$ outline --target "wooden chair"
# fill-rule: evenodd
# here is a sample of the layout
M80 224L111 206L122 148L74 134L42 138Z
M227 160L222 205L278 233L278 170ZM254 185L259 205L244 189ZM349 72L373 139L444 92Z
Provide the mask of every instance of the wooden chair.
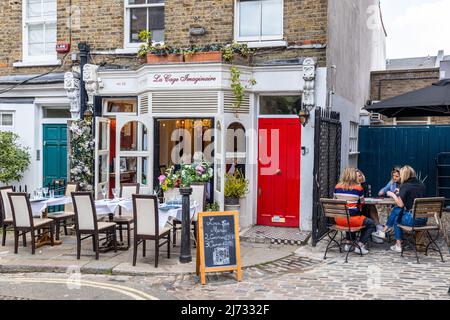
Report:
M364 226L356 227L350 227L350 214L348 208L347 201L343 200L329 199L320 199L320 201L323 213L329 222L327 227L328 229L326 235L330 238L324 256L325 260L329 249L331 249L335 244L339 249L340 253L342 253L342 247L343 235L344 233L355 234L355 237L351 237L351 246L356 247L360 249L360 255L363 256L359 245L357 239L358 234L364 229ZM340 226L336 225L335 220L337 218L343 218L347 220L348 226ZM341 235L341 240L339 243L336 239L336 236L340 233ZM350 250L346 254L345 262L347 263Z
M199 208L200 212L206 210L206 188L205 184L200 184L196 185L191 185L192 191L190 198L191 201L195 201L199 204ZM177 230L181 230L181 226L182 222L175 218L172 222L173 228L173 245L176 246L176 238ZM196 240L198 221L198 214L196 213L191 221L193 228L193 238L196 245Z
M134 221L132 214L124 216L122 214L122 207L119 207L119 216L114 216L113 221L117 224L119 232L120 240L123 243L123 226L126 226L127 232L127 250L131 245L131 226ZM140 189L140 185L137 183L130 183L126 184L121 184L119 197L122 198L131 199L133 194L139 194Z
M151 195L138 195L134 194L132 197L133 201L133 211L135 224L134 231L133 265L136 266L138 245L143 242L143 258L146 254L146 240L155 240L155 268L158 268L159 248L167 243L168 257L170 260L170 235L171 227L165 227L160 230L159 223L159 205L157 196ZM166 239L164 242L160 243L160 239Z
M428 224L424 226L404 226L398 223L398 227L406 234L411 236L405 239L405 243L414 250L418 264L420 263L418 255L416 237L418 232L423 232L427 235L428 241L425 251L425 255L428 256L428 250L430 249L439 253L443 263L444 261L442 253L436 242L439 236L439 232L442 227L442 214L445 202L445 198L422 198L418 199L415 199L412 211L414 221L419 218L435 218L437 224L433 225ZM402 249L401 256L403 256L405 245L402 245ZM436 231L436 236L432 237L431 231Z
M13 228L13 217L12 213L9 199L7 194L14 191L12 186L5 186L0 188L0 204L1 224L3 232L2 237L2 246L6 246L6 237L8 228ZM23 246L26 247L26 237L24 233L23 238Z
M8 193L9 201L13 217L14 233L14 237L15 241L14 246L14 253L18 254L18 244L19 236L21 235L25 236L29 231L31 235L32 254L35 254L36 244L36 238L43 234L39 234L39 230L46 230L50 233L51 241L51 246L54 246L53 237L54 232L53 219L41 219L33 218L30 202L27 193Z
M64 233L67 237L68 234L67 229L67 220L74 219L75 215L73 205L72 203L65 205L64 206L64 211L58 212L48 213L48 218L53 219L56 225L56 240L59 240L60 234L60 229L61 223L63 223ZM79 189L79 184L74 182L68 182L66 187L65 194L66 197L70 197L72 192L77 192Z
M114 252L117 252L116 225L114 222L98 222L93 196L91 192L73 192L71 194L75 211L75 220L77 243L77 259L80 259L81 249L81 241L86 239L92 237L93 241L93 248L96 260L99 260L99 245L100 241L106 239L108 242L112 237ZM106 238L100 239L100 234L105 234ZM86 237L82 238L82 235L87 235Z

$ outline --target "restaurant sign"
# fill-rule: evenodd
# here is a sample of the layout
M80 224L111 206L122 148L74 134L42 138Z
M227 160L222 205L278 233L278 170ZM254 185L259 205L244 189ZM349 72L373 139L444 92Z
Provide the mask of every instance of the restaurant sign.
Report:
M220 73L160 73L151 74L149 78L149 85L153 87L206 87L211 86L218 85L220 80Z

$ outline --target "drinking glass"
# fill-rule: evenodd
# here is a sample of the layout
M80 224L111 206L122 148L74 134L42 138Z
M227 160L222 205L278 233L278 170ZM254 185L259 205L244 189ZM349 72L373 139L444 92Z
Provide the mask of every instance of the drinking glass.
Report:
M54 190L50 190L50 198L54 198L55 196L55 191Z
M41 190L43 190L44 197L46 198L48 194L49 190L49 188L47 187L45 187Z
M117 194L117 189L116 188L112 188L112 192L114 199L117 199L118 193Z
M107 199L106 198L107 191L105 187L103 187L102 190L103 199Z

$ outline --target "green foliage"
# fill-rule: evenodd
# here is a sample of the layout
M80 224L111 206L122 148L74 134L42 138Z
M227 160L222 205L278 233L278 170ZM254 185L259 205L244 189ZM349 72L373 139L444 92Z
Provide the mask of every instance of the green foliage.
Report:
M247 86L243 86L240 80L241 73L240 72L237 67L233 65L230 69L231 75L231 87L235 100L234 104L233 102L233 107L237 109L241 107L245 92L245 89L249 89L250 86L254 86L256 84L256 80L252 78L252 79L249 80L249 85Z
M139 39L145 42L139 47L138 56L145 57L148 53L153 54L160 56L164 56L170 54L178 54L182 53L181 50L164 44L157 43L153 44L151 37L151 32L147 30L142 30L139 34Z
M240 170L236 170L234 174L233 175L229 174L226 174L226 177L224 194L226 198L240 198L246 195L249 191L248 189L249 185L249 181L245 178Z
M234 42L231 44L223 47L222 52L223 50L223 58L225 62L229 62L229 63L233 62L234 56L236 54L238 54L242 56L242 57L246 57L250 56L253 52L246 44L240 44L236 42Z
M18 143L19 137L18 135L12 132L6 131L2 131L0 134L0 182L7 184L18 181L23 177L23 174L30 164L30 157L29 148L23 147Z
M208 203L206 207L206 211L209 212L216 212L220 210L220 205L216 202L212 203Z
M161 187L163 191L167 191L168 189L182 187L188 187L194 183L208 182L213 176L213 170L209 164L204 161L199 162L201 163L185 164L181 165L181 169L175 173L173 166L166 171L164 175L162 175L158 178Z

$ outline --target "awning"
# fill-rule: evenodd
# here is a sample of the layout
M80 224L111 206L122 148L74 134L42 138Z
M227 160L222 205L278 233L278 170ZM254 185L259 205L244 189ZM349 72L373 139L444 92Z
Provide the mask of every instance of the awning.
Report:
M428 87L414 91L381 101L370 106L365 107L366 111L379 113L388 117L414 117L437 116L450 116L450 79L445 79Z

